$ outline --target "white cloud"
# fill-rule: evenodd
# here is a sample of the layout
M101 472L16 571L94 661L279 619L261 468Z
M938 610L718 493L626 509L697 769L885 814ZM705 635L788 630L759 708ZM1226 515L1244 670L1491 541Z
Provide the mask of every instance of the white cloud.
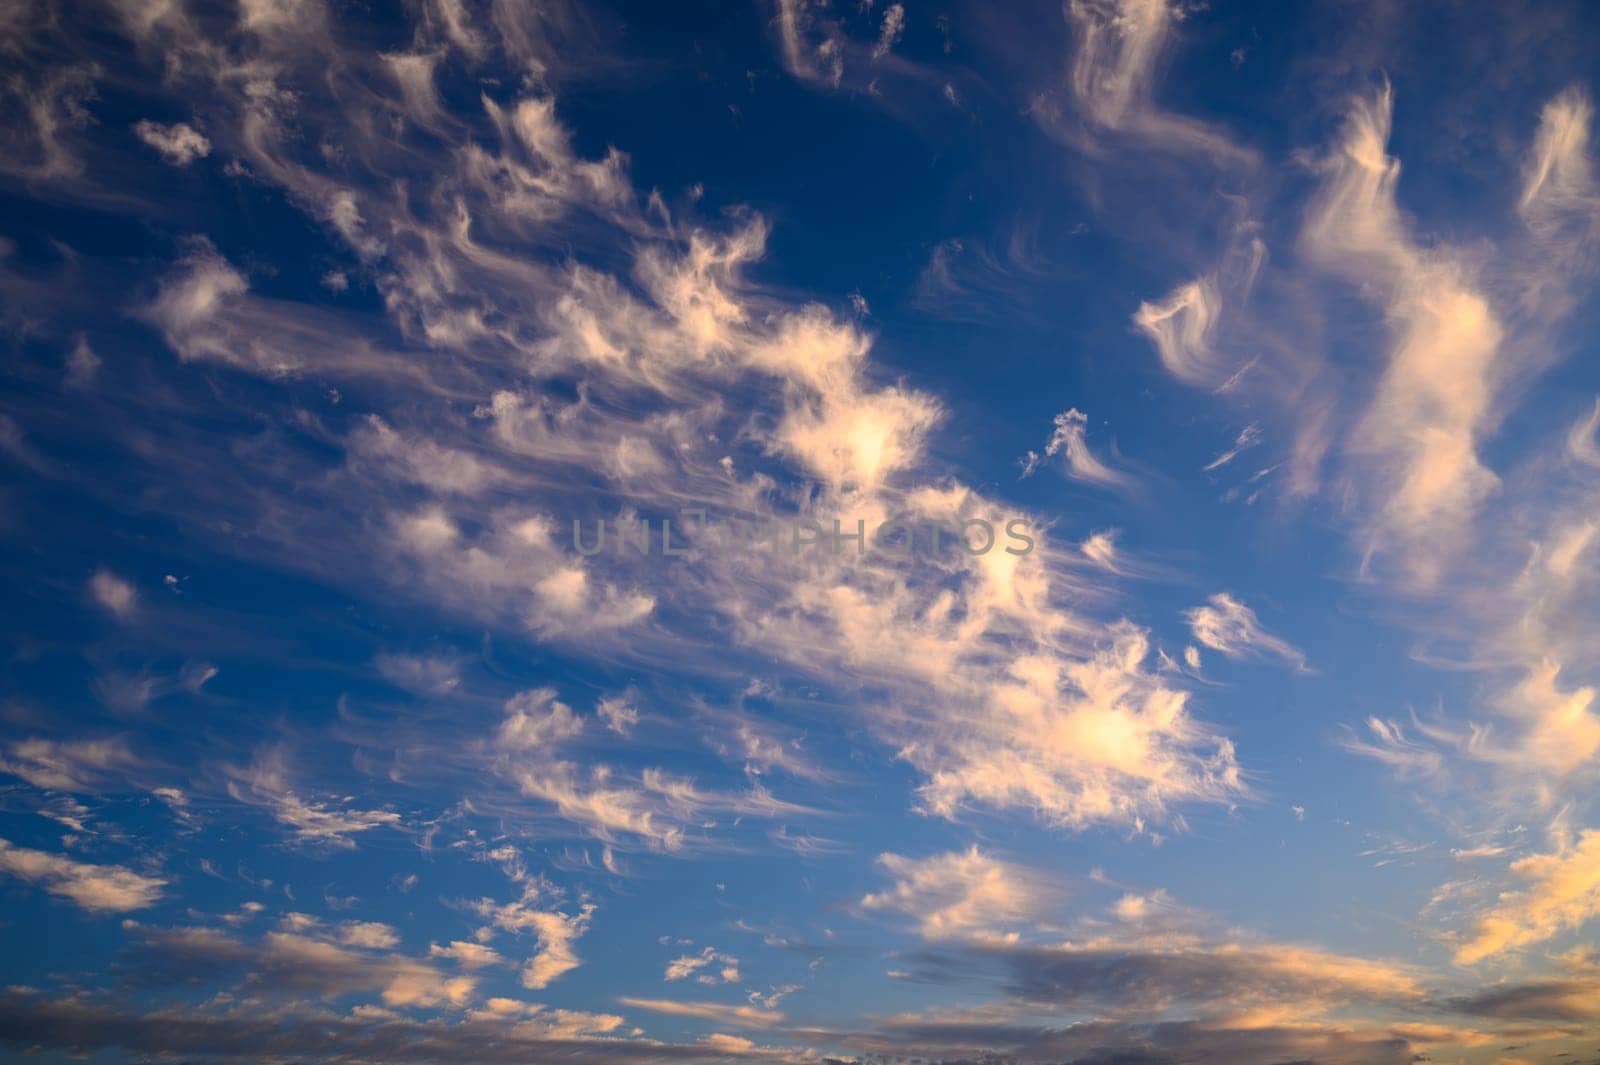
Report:
M76 341L66 360L66 384L68 388L81 389L92 387L97 379L103 364L102 358L92 349L86 338L80 336Z
M1060 456L1067 476L1073 479L1109 487L1123 487L1131 483L1127 475L1108 465L1092 452L1087 442L1088 417L1076 408L1055 415L1053 432L1046 444L1044 453L1046 457ZM1038 466L1038 456L1031 451L1023 473L1024 477L1031 475Z
M905 9L903 4L896 2L888 5L885 10L878 40L874 46L872 54L874 59L879 59L888 54L903 34L905 22Z
M1574 85L1545 104L1527 165L1519 208L1532 230L1548 240L1560 239L1563 229L1575 230L1572 237L1578 245L1568 250L1581 253L1600 232L1600 187L1596 183L1588 148L1594 112L1592 103L1582 89Z
M35 737L10 742L0 756L0 771L19 777L38 788L83 794L99 791L108 779L140 765L140 760L135 756L125 740L119 737L96 740L59 741Z
M399 934L392 926L379 922L368 922L352 921L340 924L336 931L337 940L344 945L368 949L391 949L399 944Z
M169 881L137 873L121 866L89 864L58 855L16 846L0 838L0 871L72 902L83 909L93 912L125 912L150 907L159 900Z
M775 28L785 69L795 77L837 88L843 78L845 44L836 25L821 13L826 8L814 0L776 0Z
M618 999L623 1005L671 1016L705 1020L724 1026L746 1028L774 1028L784 1025L787 1019L783 1011L763 1009L752 1006L705 1002L692 1002L624 996Z
M681 956L669 961L663 975L665 981L672 982L693 977L697 982L710 985L718 983L738 983L741 978L738 958L706 946L699 954Z
M1078 107L1091 124L1101 130L1135 138L1152 147L1175 153L1194 153L1224 164L1251 163L1253 155L1229 141L1226 135L1200 121L1163 110L1154 101L1156 75L1174 25L1182 15L1182 7L1167 0L1069 0L1063 7L1077 43L1069 71L1069 85Z
M1479 458L1478 445L1497 419L1494 398L1506 371L1499 354L1504 332L1496 312L1464 261L1443 251L1422 248L1414 240L1396 202L1400 164L1386 155L1393 100L1387 87L1371 99L1357 102L1350 112L1340 144L1323 165L1324 182L1309 213L1302 242L1310 258L1362 285L1380 300L1393 334L1388 363L1366 412L1354 429L1348 447L1367 469L1375 496L1367 550L1399 556L1413 585L1427 588L1440 580L1444 565L1470 540L1472 518L1500 482Z
M1246 450L1257 445L1261 438L1260 427L1254 424L1250 424L1240 431L1233 444L1227 449L1220 453L1202 468L1204 472L1212 472L1230 463Z
M1555 852L1528 856L1511 863L1511 872L1529 884L1524 890L1502 892L1493 906L1477 917L1467 938L1454 952L1457 963L1472 964L1499 953L1547 940L1564 930L1577 928L1600 914L1600 831L1584 830L1575 841L1559 831Z
M542 879L526 882L520 899L502 904L485 898L473 904L474 911L490 922L481 938L496 929L517 935L532 934L538 949L524 964L521 973L522 985L531 989L543 989L582 963L576 951L576 942L587 930L596 906L584 902L576 912L570 913L538 905L542 895L553 891Z
M162 155L164 159L175 166L186 167L199 158L207 156L211 150L211 143L205 136L187 124L182 122L169 125L164 125L148 120L142 120L133 127L139 139Z
M880 855L876 863L896 880L889 889L864 896L859 904L863 910L900 912L915 919L923 936L932 939L956 936L1001 935L1005 929L1023 922L1036 925L1049 898L1041 878L1030 869L990 857L974 846L963 852L952 852L916 859L890 853Z
M505 959L493 949L480 943L468 941L453 941L446 945L432 944L429 951L431 957L451 959L464 968L475 969L504 964Z
M1184 614L1198 643L1233 659L1275 658L1303 672L1308 668L1304 654L1292 645L1266 631L1260 624L1253 610L1227 593L1219 593L1210 597L1207 604L1190 609Z
M92 576L89 583L89 591L94 600L100 607L119 619L125 620L137 613L139 602L138 592L130 582L102 568Z
M268 809L278 822L292 829L300 841L340 848L354 848L350 836L380 828L397 826L402 822L399 813L387 810L364 810L349 805L347 800L323 801L303 799L290 780L286 759L283 750L272 750L261 755L248 767L224 767L227 791L235 800Z

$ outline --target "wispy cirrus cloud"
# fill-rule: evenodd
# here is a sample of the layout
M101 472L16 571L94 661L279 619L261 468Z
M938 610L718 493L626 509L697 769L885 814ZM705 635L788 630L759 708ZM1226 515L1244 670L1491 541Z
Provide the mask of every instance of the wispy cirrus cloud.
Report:
M1291 644L1267 631L1262 625L1252 609L1228 593L1216 593L1203 605L1189 609L1185 615L1195 639L1202 645L1233 659L1273 658L1301 671L1308 670L1305 655Z

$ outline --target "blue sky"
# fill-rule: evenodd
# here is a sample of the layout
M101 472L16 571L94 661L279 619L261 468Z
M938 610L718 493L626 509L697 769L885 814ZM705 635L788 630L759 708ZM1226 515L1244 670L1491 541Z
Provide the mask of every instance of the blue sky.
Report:
M7 366L1 379L0 1046L45 1060L1280 1063L1591 1061L1600 1011L1596 539L1600 529L1600 375L1594 370L1600 195L1591 146L1600 27L1587 4L1182 4L1161 0L985 4L801 0L695 5L472 0L18 3L0 15L0 321ZM644 522L654 538L644 554L617 541ZM833 523L868 540L830 551Z

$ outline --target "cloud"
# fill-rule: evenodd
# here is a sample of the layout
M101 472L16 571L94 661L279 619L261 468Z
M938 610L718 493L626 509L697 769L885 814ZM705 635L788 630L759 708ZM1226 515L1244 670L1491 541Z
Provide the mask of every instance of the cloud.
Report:
M1201 469L1205 472L1212 472L1230 463L1246 450L1258 444L1262 436L1258 425L1250 424L1240 431L1232 446L1220 453Z
M169 881L140 874L124 867L84 863L62 856L16 846L5 840L0 840L0 871L69 901L90 912L126 912L150 907L160 899Z
M891 3L885 9L878 40L873 48L872 55L874 59L880 59L889 53L903 33L905 21L905 9L902 3Z
M233 545L255 559L325 580L354 593L412 603L594 661L668 662L684 678L716 677L727 664L709 634L806 681L876 691L894 710L861 709L874 736L920 773L919 805L948 818L970 807L1029 810L1055 826L1175 822L1186 803L1228 803L1243 793L1231 744L1194 718L1183 693L1148 672L1149 636L1115 618L1079 614L1079 604L1107 601L1079 563L1051 553L899 560L741 558L705 550L689 568L567 550L568 515L619 499L608 519L702 507L753 521L840 516L948 523L1016 511L961 484L929 445L944 413L938 399L885 374L862 322L751 282L747 269L766 253L767 221L745 210L708 229L631 186L622 153L581 154L543 80L497 89L428 133L429 168L406 138L366 136L325 89L330 68L364 85L385 118L412 125L418 106L386 57L344 45L338 21L320 13L327 39L299 36L271 77L243 85L228 72L291 29L279 19L249 23L249 40L166 16L142 25L197 84L194 124L255 180L307 213L380 299L382 315L283 298L268 272L195 239L158 278L140 313L178 357L175 380L196 381L206 372L257 376L269 409L258 448L232 462L210 461L211 437L147 439L143 452L187 489L170 497L195 529L216 529L219 512L260 534ZM479 750L476 764L516 788L538 813L605 842L681 850L717 819L797 814L762 788L715 788L662 770L587 764L597 738L587 729L544 752ZM264 805L305 837L344 842L399 816L284 783L254 788L246 771L231 780L237 796ZM509 43L519 19L497 4L487 18L427 7L413 51L466 67ZM783 3L774 12L798 62L811 63L836 19L814 4ZM372 401L347 421L289 400L313 380ZM782 768L754 735L752 766ZM559 38L555 14L531 22ZM534 49L549 70L560 57ZM317 145L343 145L333 161Z
M76 340L67 358L65 383L68 388L77 389L84 389L92 387L98 377L104 361L91 347L86 338L80 336Z
M1368 467L1376 496L1367 550L1398 555L1412 584L1426 588L1439 582L1444 564L1470 540L1472 519L1500 482L1479 458L1478 445L1498 419L1494 396L1506 372L1500 352L1505 332L1488 296L1478 287L1466 262L1444 251L1423 249L1413 238L1396 202L1400 164L1386 155L1393 101L1388 87L1351 107L1341 142L1322 166L1323 184L1307 216L1301 244L1311 259L1363 286L1380 300L1392 330L1392 346L1374 396L1352 433L1349 448Z
M594 903L585 903L573 914L550 908L541 908L536 904L549 887L538 880L526 884L519 900L502 904L484 898L473 904L473 911L490 922L485 935L497 930L510 932L517 935L530 934L535 938L537 949L524 965L521 975L523 987L543 989L582 963L576 951L576 942L586 932L595 909Z
M1195 638L1200 644L1236 660L1248 659L1275 658L1303 672L1308 670L1304 654L1290 644L1266 631L1260 624L1253 610L1226 593L1218 593L1210 597L1208 604L1188 609L1184 614Z
M1132 138L1150 147L1169 152L1200 155L1228 165L1250 164L1254 155L1202 121L1162 110L1153 99L1160 62L1183 9L1167 0L1068 0L1063 9L1077 41L1068 76L1070 91L1084 119L1093 130Z
M1544 941L1567 929L1575 928L1600 914L1600 831L1584 830L1575 841L1559 833L1554 853L1529 855L1510 864L1511 872L1528 884L1521 890L1503 892L1491 907L1476 918L1466 940L1457 947L1454 956L1458 964L1471 965L1496 954Z
M336 934L339 942L345 945L369 949L389 949L399 945L399 934L392 926L379 922L368 922L352 921L339 924Z
M640 715L638 710L632 703L632 699L625 695L604 697L596 706L596 715L608 729L620 735L627 736L638 723Z
M84 794L98 792L112 778L141 765L124 738L117 737L95 740L59 741L35 737L10 742L0 754L0 771L16 776L41 789Z
M1600 447L1596 443L1596 433L1600 428L1600 397L1596 397L1589 415L1572 426L1567 437L1567 453L1574 460L1590 467L1600 467Z
M1436 748L1409 738L1402 723L1373 716L1365 721L1371 739L1361 739L1351 731L1341 741L1341 746L1353 753L1378 760L1406 775L1432 775L1442 771L1446 763L1443 752ZM1414 722L1426 734L1426 729Z
M805 807L779 801L758 786L742 792L707 789L655 767L624 775L601 763L580 764L575 746L589 731L587 721L558 699L555 690L547 687L521 692L505 703L505 714L488 755L497 773L515 783L523 796L546 802L560 819L609 844L630 841L668 852L684 848L690 831L708 828L707 818L718 812L767 818L811 812Z
M826 6L813 0L776 0L774 23L784 67L795 78L836 88L840 85L844 72L845 43L837 25L823 14Z
M421 694L444 695L456 690L461 684L461 660L453 655L411 655L392 653L381 653L374 658L374 666L383 678L398 687Z
M963 852L949 852L917 860L889 852L878 857L877 865L896 880L890 888L864 896L858 904L863 911L890 911L913 917L925 939L1001 935L1006 928L1023 923L1035 923L1047 907L1048 894L1040 877L1030 869L990 857L974 846Z
M669 961L662 978L668 983L693 977L699 983L712 985L718 982L731 983L740 982L739 959L707 946L699 954L681 956Z
M1534 144L1528 157L1519 210L1532 232L1540 239L1545 254L1554 254L1566 268L1586 269L1592 266L1595 240L1600 234L1600 186L1596 185L1589 149L1590 130L1593 119L1593 105L1582 89L1574 85L1547 102L1542 110Z
M623 1005L671 1016L705 1020L727 1027L750 1028L772 1028L781 1026L787 1021L784 1012L745 1005L683 1001L623 996L618 1001Z
M478 1010L468 1020L422 1019L394 1016L336 1016L323 1012L300 1015L208 1012L187 1007L128 1012L80 998L50 999L9 990L0 994L0 1038L12 1043L85 1051L118 1048L136 1053L161 1056L272 1057L309 1061L362 1059L437 1065L465 1060L500 1065L557 1059L580 1065L770 1059L769 1054L743 1054L734 1049L619 1038L609 1034L610 1016L526 1005L523 1009Z
M210 154L212 144L205 136L187 124L182 122L169 125L164 125L148 120L142 120L135 125L134 130L139 139L161 154L165 160L175 166L186 167L196 160Z
M429 951L430 957L451 959L464 968L475 969L503 964L505 960L500 954L491 948L480 943L465 941L453 941L446 945L432 944Z
M1421 1000L1424 989L1412 974L1393 964L1286 945L1221 942L1209 944L1161 943L1146 943L1003 949L996 954L1005 964L1010 992L1026 1001L1058 1008L1103 1006L1148 1008L1157 1004L1222 1007L1234 1013L1295 1003L1307 1015L1345 1006L1351 999L1390 1003Z
M1113 468L1094 455L1087 443L1088 416L1074 408L1055 416L1053 433L1045 445L1045 457L1060 456L1067 476L1073 479L1108 487L1127 487L1131 482L1127 475ZM1030 450L1022 476L1030 476L1039 464L1039 456Z
M88 106L95 95L100 68L94 63L59 62L40 69L17 71L0 85L6 120L0 124L0 172L30 181L69 182L80 177L84 170L81 139L83 130L94 122Z
M266 932L258 942L248 942L218 930L200 927L165 928L139 925L128 927L135 944L131 959L140 966L166 972L212 976L238 972L252 992L294 997L312 993L332 998L355 993L376 993L384 1006L396 1008L463 1008L473 999L477 978L446 973L421 960L389 952L394 937L374 933L385 926L357 922L330 927L303 915L292 915L279 930Z
M92 576L89 583L90 595L101 608L120 620L127 620L137 612L139 604L138 593L131 583L105 569L100 569Z
M346 849L354 848L350 835L401 825L401 815L391 810L364 810L347 805L347 800L325 801L303 799L291 782L285 753L279 748L262 754L248 767L229 766L224 768L227 793L237 801L269 810L278 822L292 829L299 841Z

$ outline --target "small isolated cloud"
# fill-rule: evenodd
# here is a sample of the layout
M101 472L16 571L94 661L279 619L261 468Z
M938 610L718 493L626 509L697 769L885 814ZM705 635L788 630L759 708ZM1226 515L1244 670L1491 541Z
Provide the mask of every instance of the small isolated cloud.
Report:
M681 956L670 961L666 967L663 979L670 982L691 978L702 984L735 983L741 979L738 959L707 946L698 954Z
M1198 643L1234 660L1276 658L1303 672L1308 669L1304 654L1292 645L1266 631L1250 608L1226 593L1219 593L1210 597L1208 604L1190 609L1184 614Z
M638 723L640 715L630 696L625 694L621 696L610 696L602 698L596 706L596 716L609 730L619 735L627 736Z
M1088 419L1086 414L1074 408L1056 415L1053 421L1054 429L1045 447L1044 458L1060 457L1066 474L1069 478L1108 487L1125 487L1129 482L1128 476L1107 464L1092 452L1087 442ZM1023 462L1023 477L1031 476L1043 461L1038 453L1030 451Z
M1240 431L1233 444L1214 458L1202 468L1204 472L1212 472L1230 463L1244 451L1257 445L1262 437L1258 425L1250 424Z
M59 855L15 846L6 840L0 838L0 872L21 880L93 912L125 912L150 907L160 898L168 881L143 875L121 866L88 864Z
M503 964L505 960L497 951L480 943L468 941L454 941L444 946L435 943L431 945L429 953L431 957L451 959L463 968L474 969Z
M101 569L92 576L89 583L90 595L99 606L120 620L126 620L136 613L138 606L138 593L131 583L105 569Z
M904 31L905 11L903 4L893 3L886 8L880 30L879 38L872 52L874 60L886 56L898 41Z
M104 361L90 346L85 338L80 336L67 356L65 384L68 388L79 389L91 387L95 383Z
M205 136L187 124L181 122L170 125L164 125L147 120L142 120L134 126L135 134L147 145L159 152L166 161L176 166L186 167L199 158L207 156L211 151L211 143Z
M374 666L383 678L396 686L419 694L444 695L456 689L460 683L460 659L453 655L416 655L381 653L374 660Z

